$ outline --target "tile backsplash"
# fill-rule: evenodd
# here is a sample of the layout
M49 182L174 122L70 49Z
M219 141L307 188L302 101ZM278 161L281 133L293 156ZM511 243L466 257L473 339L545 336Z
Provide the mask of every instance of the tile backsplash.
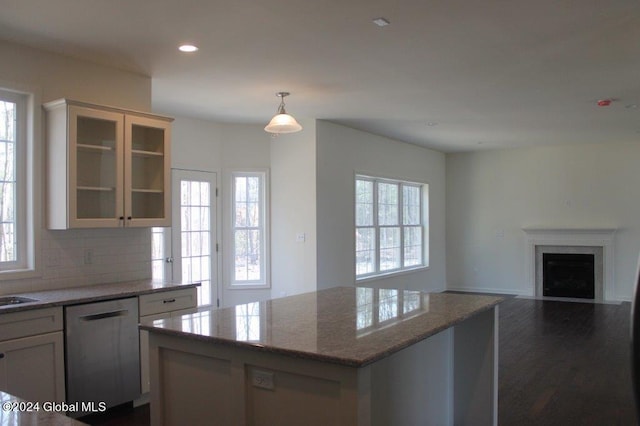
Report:
M86 229L57 231L41 230L41 244L39 256L40 272L39 277L16 280L0 281L0 294L9 294L62 288L113 282L151 278L151 239L150 228L124 228L122 229Z

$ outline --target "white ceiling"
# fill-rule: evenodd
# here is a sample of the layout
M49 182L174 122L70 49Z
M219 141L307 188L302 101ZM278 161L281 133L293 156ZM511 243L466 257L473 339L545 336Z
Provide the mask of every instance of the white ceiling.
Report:
M368 131L447 152L478 149L566 143L640 142L640 105L640 75L640 0L232 0L0 0L0 38L143 73L152 77L154 111L226 122L266 123L275 112L278 102L275 91L291 91L286 110L296 117L325 119ZM181 54L176 47L187 40L201 47L196 54ZM392 23L382 29L371 22L382 15ZM598 108L595 101L605 98L615 99L609 108Z

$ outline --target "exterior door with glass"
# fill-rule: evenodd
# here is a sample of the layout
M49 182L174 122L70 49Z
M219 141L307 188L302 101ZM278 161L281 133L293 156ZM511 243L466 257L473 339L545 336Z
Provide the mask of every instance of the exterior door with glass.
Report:
M219 296L217 282L218 258L217 254L216 221L216 173L182 170L173 169L172 173L173 199L173 219L171 236L172 254L172 279L187 282L200 282L202 286L198 287L198 302L199 306L219 305Z

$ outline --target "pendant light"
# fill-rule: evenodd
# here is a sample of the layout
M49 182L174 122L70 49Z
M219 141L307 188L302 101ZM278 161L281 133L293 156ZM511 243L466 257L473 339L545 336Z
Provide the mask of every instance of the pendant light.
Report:
M278 112L271 120L264 129L267 132L276 134L287 133L293 133L302 130L302 126L298 123L294 117L286 113L285 108L284 97L285 97L291 94L288 92L279 92L275 94L280 98L280 103L278 108Z

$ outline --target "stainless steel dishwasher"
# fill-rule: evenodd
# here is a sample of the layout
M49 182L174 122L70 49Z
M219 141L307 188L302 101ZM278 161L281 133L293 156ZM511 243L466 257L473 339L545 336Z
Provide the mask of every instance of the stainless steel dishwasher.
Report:
M96 408L105 403L108 408L131 401L140 396L140 374L138 317L138 298L127 298L65 307L66 380L67 400L69 404L78 403L79 411L70 415L77 417L89 413L92 405Z

